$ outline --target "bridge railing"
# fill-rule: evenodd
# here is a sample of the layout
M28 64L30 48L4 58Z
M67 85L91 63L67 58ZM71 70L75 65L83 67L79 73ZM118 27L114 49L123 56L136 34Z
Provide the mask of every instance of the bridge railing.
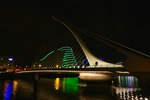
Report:
M79 69L77 68L81 69L84 68L82 69L88 68L86 69L91 68L124 68L124 66L119 64L117 65L112 65L114 66L110 65L97 65L83 66L75 66L63 67L65 66L61 67L37 67L33 68L35 67L30 68L30 70L39 69L39 70L42 69L40 70L46 69L44 70L49 69Z
M107 68L119 68L124 66L122 65L118 65L120 64L116 65L112 65L114 66L110 65L92 65L88 67L90 68L102 68L100 67Z

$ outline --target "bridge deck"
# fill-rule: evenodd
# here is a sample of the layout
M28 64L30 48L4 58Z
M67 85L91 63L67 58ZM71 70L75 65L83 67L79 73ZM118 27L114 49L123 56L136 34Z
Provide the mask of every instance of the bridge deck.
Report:
M20 71L15 73L27 73L25 74L29 73L33 73L46 74L64 74L65 73L72 74L87 73L109 73L107 74L113 73L117 75L130 75L129 71L128 73L124 68L63 68L59 69L60 68L56 69L31 69L27 71Z

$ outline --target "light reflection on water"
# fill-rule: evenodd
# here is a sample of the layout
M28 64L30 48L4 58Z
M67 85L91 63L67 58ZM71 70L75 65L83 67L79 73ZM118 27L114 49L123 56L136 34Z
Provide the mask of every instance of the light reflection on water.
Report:
M60 84L61 86L60 82L60 78L56 78L54 81L54 88L57 90L61 89L60 88Z
M118 86L121 87L135 88L138 88L139 87L138 84L139 83L137 78L132 76L118 76L117 79Z
M62 81L62 87L64 88L62 88L64 93L71 94L77 94L78 92L78 78L76 77L72 78L63 78Z
M11 100L14 96L15 98L15 96L17 92L17 90L18 86L17 88L18 82L16 81L5 81L4 84L4 90L3 94L4 100Z
M143 96L141 92L141 88L140 88L138 79L136 77L130 76L118 76L117 79L117 86L112 86L112 87L115 91L116 95L119 100L150 100L150 96L148 97Z
M63 93L74 94L76 94L78 91L78 77L74 77L72 78L58 78L54 79L54 88L57 90L62 90Z
M108 92L103 92L101 88L99 83L97 84L94 83L94 84L90 86L85 82L81 82L78 78L79 77L64 78L46 79L41 79L39 82L38 86L39 86L37 94L33 96L36 96L37 97L33 99L35 100L43 100L41 99L44 94L45 98L51 98L58 100L62 100L61 98L65 98L63 100L68 100L68 98L63 94L66 94L70 96L75 96L77 97L73 100L89 100L93 99L102 100L150 100L150 96L146 96L141 93L141 89L139 86L139 84L138 79L132 76L118 76L116 82L115 81L116 85L115 86L111 86L110 94L115 98L111 99L111 97ZM8 81L0 82L0 89L4 89L2 90L2 96L3 94L2 100L20 100L21 96L25 96L21 98L23 99L21 100L33 100L28 96L32 96L34 95L30 95L34 92L32 90L33 86L32 82L28 82L19 80L15 80L11 81L7 80ZM48 88L48 86L51 86L51 88ZM58 92L60 93L58 96ZM44 100L48 100L50 99L46 99ZM26 86L23 85L27 84L26 85ZM43 85L44 83L44 87Z
M12 93L13 89L13 84L8 82L5 82L4 87L5 85L4 92L4 100L10 100L11 98Z

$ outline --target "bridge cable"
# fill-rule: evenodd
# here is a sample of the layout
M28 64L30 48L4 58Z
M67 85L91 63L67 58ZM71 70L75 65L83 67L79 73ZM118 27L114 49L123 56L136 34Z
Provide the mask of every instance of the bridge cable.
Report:
M78 29L86 33L83 34L85 34L100 41L104 43L113 47L116 47L114 45L110 44L111 43L118 45L119 46L127 49L135 52L145 56L149 58L150 58L150 55L148 55L146 54L131 48L116 42L106 38L102 36L98 35L97 34L86 30L80 27L70 24L69 25ZM107 40L108 42L106 42ZM110 43L108 43L109 41ZM88 34L89 33L91 34ZM103 40L102 41L102 39L103 39ZM105 41L104 42L104 40L105 40Z

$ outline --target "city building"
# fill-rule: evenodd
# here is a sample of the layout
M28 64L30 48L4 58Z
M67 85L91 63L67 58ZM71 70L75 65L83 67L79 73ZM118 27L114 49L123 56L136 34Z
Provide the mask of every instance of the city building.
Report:
M13 72L14 70L14 58L10 56L0 56L0 73L9 72Z

